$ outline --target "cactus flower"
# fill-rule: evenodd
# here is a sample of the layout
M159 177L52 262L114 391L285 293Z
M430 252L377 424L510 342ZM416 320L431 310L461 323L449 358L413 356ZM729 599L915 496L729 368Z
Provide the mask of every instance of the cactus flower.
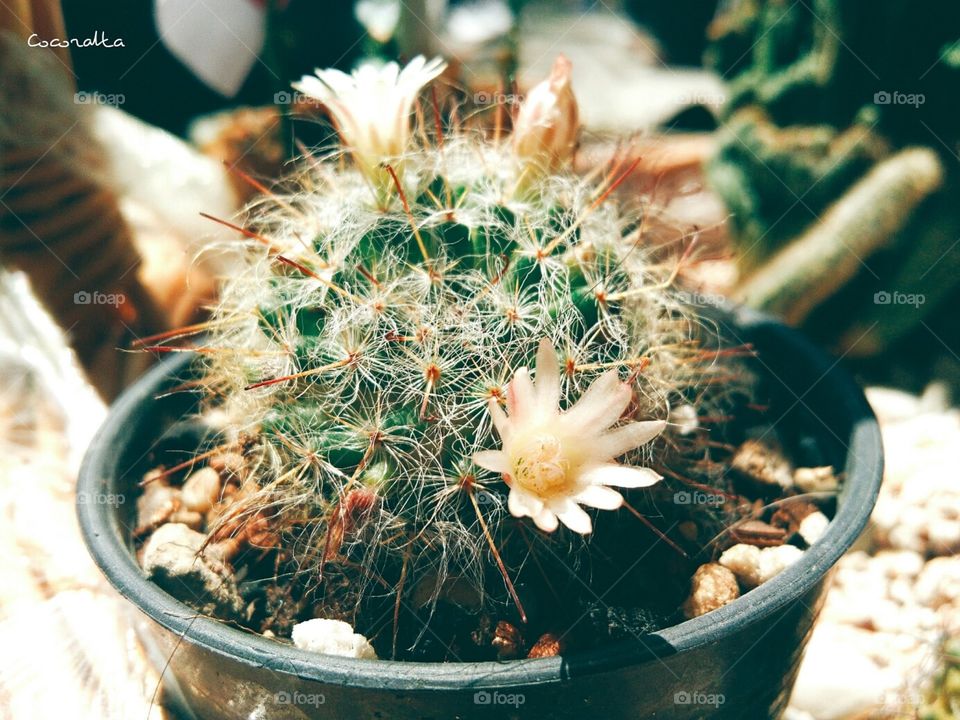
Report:
M651 469L617 464L616 458L647 443L661 433L665 425L664 421L632 422L612 429L631 401L632 391L613 369L598 377L573 406L564 411L559 410L560 378L557 356L550 342L544 338L537 351L535 384L526 367L517 370L507 388L507 413L491 398L489 412L502 444L501 450L476 452L472 460L481 467L501 474L509 487L508 508L513 517L530 517L541 530L552 532L562 523L575 532L588 535L592 530L591 518L579 505L610 510L618 509L623 503L622 495L608 486L631 488L651 486L662 478Z
M378 201L382 201L391 191L392 180L382 165L389 163L397 169L409 145L411 133L410 120L413 104L422 88L445 70L446 64L440 57L427 61L422 55L412 60L401 70L395 61L380 66L370 63L363 64L350 75L335 69L315 70L315 76L305 76L292 87L322 103L332 115L343 145L350 151L358 167L377 193Z
M552 66L551 76L531 89L521 106L514 125L513 142L515 156L527 166L533 166L543 171L553 171L569 161L575 149L579 124L578 117L578 105L571 86L572 63L563 55L559 55Z

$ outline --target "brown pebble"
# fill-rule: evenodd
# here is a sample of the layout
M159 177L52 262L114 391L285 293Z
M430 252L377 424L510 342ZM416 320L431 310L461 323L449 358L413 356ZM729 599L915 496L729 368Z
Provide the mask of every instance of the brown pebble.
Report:
M793 500L782 504L771 517L771 524L784 530L788 536L792 536L798 531L800 523L808 516L818 511L817 507L811 503L801 500Z
M736 526L730 530L730 537L735 544L740 543L762 547L766 547L783 545L788 534L783 528L774 526L760 520L748 520Z
M211 467L204 467L194 472L185 480L181 492L181 497L183 504L188 510L200 513L206 513L219 499L222 483L220 474Z
M277 547L280 543L280 537L273 528L272 524L269 518L258 514L245 523L241 530L240 535L251 547L262 549L271 549Z
M146 486L152 484L169 485L169 476L165 472L163 468L155 468L145 473L140 483L141 486Z
M691 581L691 592L683 607L684 613L687 618L697 617L711 611L719 608L738 598L740 594L737 579L734 573L725 567L716 563L707 563L698 568Z
M233 537L211 543L206 546L206 552L220 559L225 562L230 562L239 552L242 548L243 544L239 539Z
M554 634L549 632L542 635L527 654L527 658L538 658L558 656L562 653L563 645L561 638Z
M237 481L241 478L245 465L245 460L241 454L234 452L226 452L211 457L208 461L208 466L218 473L221 477L224 483L228 483Z
M146 535L168 521L180 506L179 491L159 482L152 482L145 487L143 494L137 500L137 521L134 535L139 536Z
M770 486L789 487L792 483L792 472L790 464L779 449L755 439L749 439L741 444L731 459L730 466L737 474L762 486Z
M471 639L473 643L479 647L485 647L491 643L493 635L492 621L489 615L483 613L480 617L477 623L477 627L471 632Z
M501 619L497 624L491 644L496 650L499 659L513 659L519 657L522 649L523 641L520 631L512 624Z
M169 516L168 522L173 523L178 523L186 525L194 530L199 530L203 527L204 521L204 516L200 513L189 510L183 507L179 507L176 511Z

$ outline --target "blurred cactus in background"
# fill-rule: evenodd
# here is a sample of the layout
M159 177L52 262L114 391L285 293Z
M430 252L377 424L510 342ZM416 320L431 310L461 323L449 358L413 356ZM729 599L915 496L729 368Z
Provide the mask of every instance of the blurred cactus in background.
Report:
M783 314L821 339L858 355L871 355L910 331L938 302L954 291L960 259L947 251L960 234L960 214L945 199L956 186L955 157L960 139L960 102L955 91L960 78L960 8L935 1L881 3L832 0L792 3L758 0L744 0L723 6L711 25L707 63L730 82L719 149L707 169L710 181L732 212L731 225L745 271L740 294L754 305ZM875 307L874 294L895 291L922 295L926 301L922 309L906 305ZM886 171L870 172L881 162L893 163ZM833 252L823 244L826 234L832 236ZM909 148L928 147L931 152L919 155ZM845 254L852 262L835 264Z

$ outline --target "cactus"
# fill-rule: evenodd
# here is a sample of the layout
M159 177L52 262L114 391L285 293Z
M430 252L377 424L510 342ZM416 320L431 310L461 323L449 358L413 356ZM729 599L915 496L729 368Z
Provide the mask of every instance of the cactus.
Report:
M911 347L910 333L942 335L946 328L924 328L927 316L956 291L954 255L950 250L960 219L953 202L957 183L954 153L958 140L956 87L960 65L958 33L960 7L929 0L873 3L862 0L817 0L792 4L771 0L740 0L724 4L710 26L706 63L728 80L729 91L716 153L706 166L709 182L731 212L732 239L739 256L743 285L734 293L759 308L781 313L839 354L857 356L874 355L900 341ZM927 299L922 308L877 307L873 295L895 289ZM873 193L866 205L897 221L885 226L862 212L864 193ZM905 184L879 182L892 168L914 173ZM843 268L824 260L844 257ZM849 247L851 235L858 235L856 248ZM820 283L827 267L833 277ZM819 245L803 247L813 237ZM838 219L850 220L838 230Z
M443 66L417 59L401 73L397 67L307 78L299 87L321 99L335 116L345 149L307 160L287 193L267 198L252 209L246 270L227 280L204 347L203 385L231 433L245 442L248 468L236 501L211 531L212 541L255 528L278 537L311 589L321 588L325 612L352 620L366 601L406 606L415 593L436 601L454 583L482 604L506 604L525 614L512 579L524 562L562 558L574 565L592 525L577 507L558 530L556 519L517 510L506 473L490 472L478 463L506 442L501 402L507 401L511 424L522 421L521 392L547 393L551 372L560 408L570 408L585 395L609 417L584 412L583 438L593 437L624 416L605 447L626 465L648 465L677 441L669 431L657 437L672 407L699 400L716 358L694 342L699 322L669 288L676 262L656 261L642 240L641 216L618 208L609 197L630 168L616 168L598 185L569 171L576 133L576 107L569 85L569 62L559 60L549 81L533 92L518 116L512 142L484 136L481 131L420 120L410 135L406 125L415 95ZM613 510L626 500L605 487L579 501ZM614 484L637 488L660 479L654 471L620 467L621 474L646 473ZM381 94L366 117L356 97L368 91ZM536 356L536 390L519 386ZM598 524L618 514L601 511Z

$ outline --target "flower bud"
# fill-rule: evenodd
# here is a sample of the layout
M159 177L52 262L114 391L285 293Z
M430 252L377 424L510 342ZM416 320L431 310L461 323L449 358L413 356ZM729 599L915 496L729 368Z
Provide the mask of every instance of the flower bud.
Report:
M578 105L571 86L572 63L563 55L559 55L554 62L550 77L532 88L521 106L516 120L513 137L514 150L518 159L527 166L533 165L542 171L552 171L570 161L576 146L578 127Z

